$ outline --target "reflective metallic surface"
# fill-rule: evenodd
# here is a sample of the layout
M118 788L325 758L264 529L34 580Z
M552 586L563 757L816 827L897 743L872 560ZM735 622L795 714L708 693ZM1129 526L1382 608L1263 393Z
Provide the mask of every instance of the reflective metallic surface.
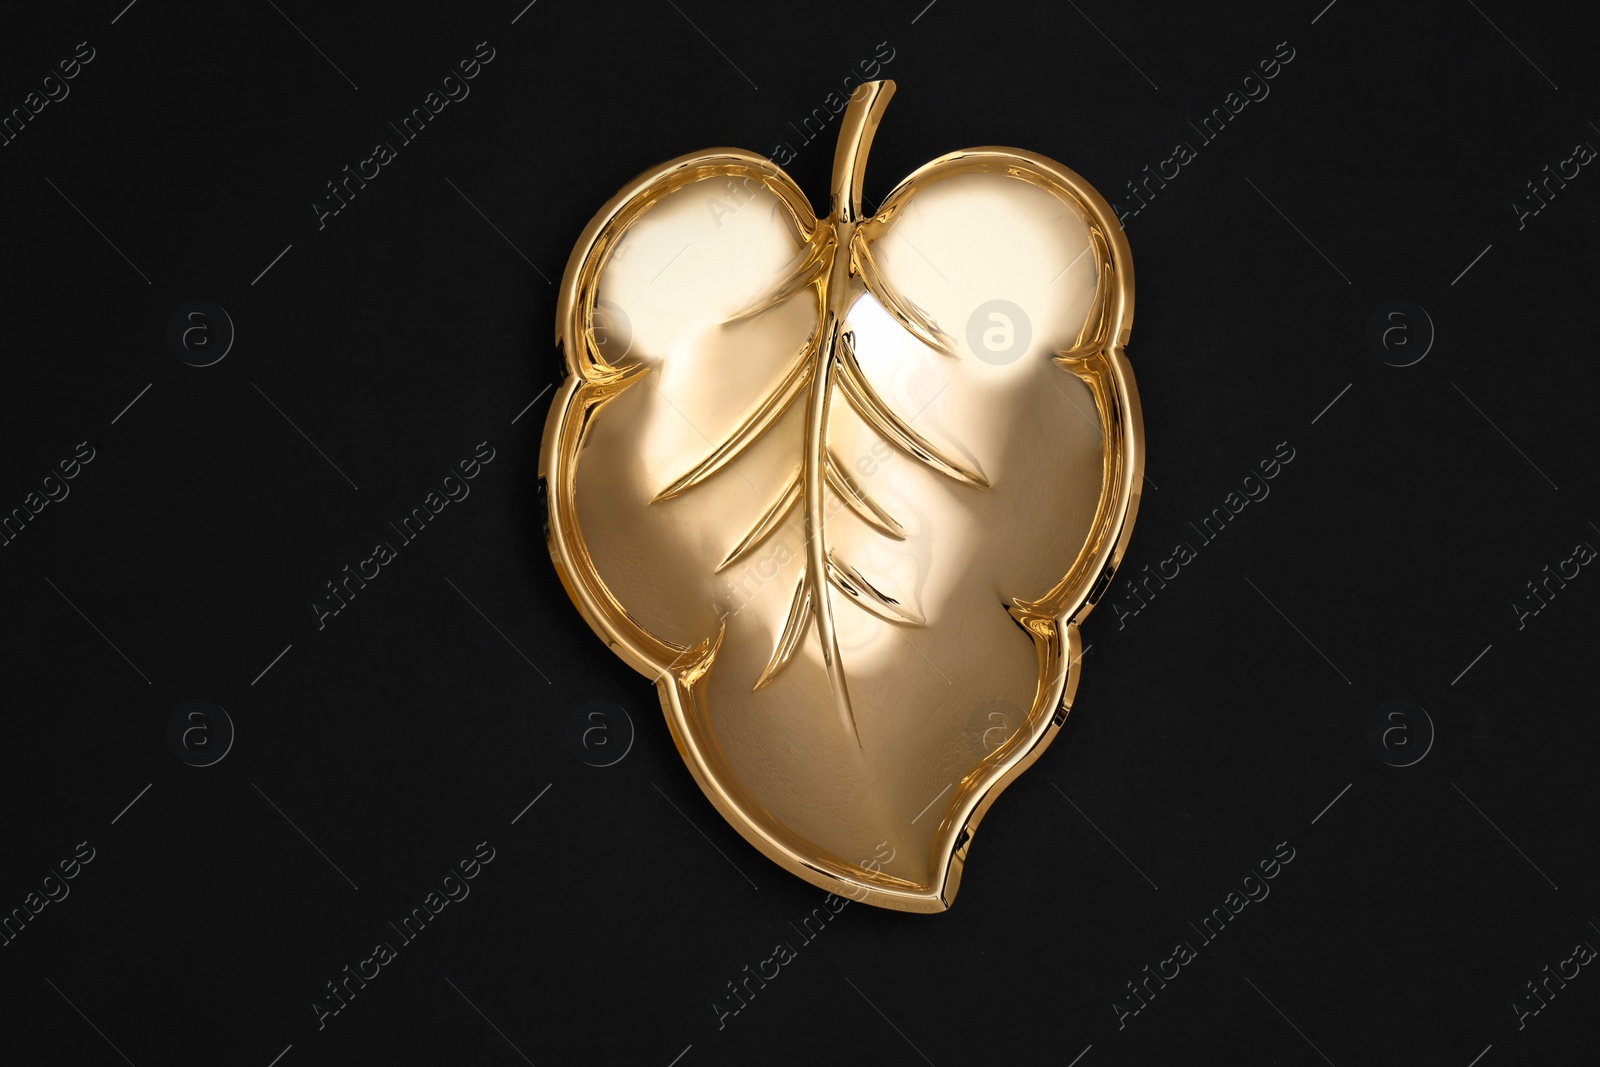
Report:
M569 370L546 424L540 471L547 482L549 547L567 589L589 623L619 656L656 682L677 746L708 798L752 844L796 874L839 895L907 911L943 911L956 894L972 832L998 792L1037 757L1065 719L1079 675L1079 625L1107 585L1130 532L1142 476L1142 428L1132 371L1123 353L1133 317L1133 274L1126 240L1106 202L1073 172L1045 158L998 147L958 151L920 167L867 216L860 200L866 155L894 84L874 81L859 89L842 119L829 218L819 220L791 178L761 156L726 148L679 158L637 178L601 211L580 239L563 278L557 329Z

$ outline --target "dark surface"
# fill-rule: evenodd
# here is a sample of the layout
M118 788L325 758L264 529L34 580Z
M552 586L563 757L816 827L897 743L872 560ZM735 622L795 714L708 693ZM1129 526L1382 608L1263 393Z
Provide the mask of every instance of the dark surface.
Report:
M84 39L96 56L0 155L7 316L0 509L16 508L84 440L95 456L0 554L7 632L0 908L22 907L39 878L86 840L95 858L0 951L5 1060L20 1063L472 1063L998 1062L1004 1053L1075 1063L1470 1064L1592 1064L1600 1047L1600 973L1587 966L1520 1029L1512 1002L1583 940L1598 946L1593 656L1600 578L1589 565L1521 626L1513 603L1596 529L1594 291L1599 174L1589 165L1520 229L1513 200L1581 141L1598 146L1594 22L1509 3L1228 5L836 4L764 9L686 0L613 7L522 1L354 11L302 3L187 4L114 0L5 14L0 106L11 108ZM870 161L870 199L927 158L970 144L1016 145L1062 160L1126 207L1126 183L1187 139L1198 154L1127 226L1139 276L1132 354L1146 418L1149 479L1123 575L1137 576L1187 539L1198 553L1137 615L1096 612L1076 708L1054 747L995 806L974 843L957 907L932 919L849 906L809 945L793 929L823 895L765 860L717 816L677 757L650 685L609 654L568 603L543 546L535 461L553 382L553 286L585 221L628 177L667 158L710 145L798 148L789 172L821 203L835 130L804 146L790 130L884 41L898 89ZM482 40L495 59L322 230L311 201ZM484 440L495 457L419 538L320 630L311 603ZM192 299L223 306L237 333L226 359L197 369L167 345L168 317ZM1421 362L1395 368L1367 344L1369 315L1396 299L1425 307L1438 336ZM196 768L168 747L169 718L193 699L223 706L237 733L223 760ZM1437 735L1420 763L1369 746L1369 718L1392 699L1425 707ZM1295 57L1210 145L1188 129L1285 40ZM389 929L485 840L495 857L411 944ZM1211 945L1190 930L1283 841L1295 856ZM1295 457L1211 544L1190 530L1283 442ZM624 709L635 736L618 763L568 741L571 718L596 702ZM320 1029L310 1001L385 939L399 955ZM797 957L720 1030L713 1001L781 942ZM1183 939L1198 956L1121 1028L1114 1001Z

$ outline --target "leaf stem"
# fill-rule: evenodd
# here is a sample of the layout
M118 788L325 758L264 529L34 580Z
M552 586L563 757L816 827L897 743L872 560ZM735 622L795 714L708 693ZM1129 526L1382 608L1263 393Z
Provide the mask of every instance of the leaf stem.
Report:
M874 135L895 88L894 82L885 80L864 83L855 90L841 121L832 176L832 221L849 225L860 218L863 181L866 160ZM847 249L848 244L841 244L840 248Z

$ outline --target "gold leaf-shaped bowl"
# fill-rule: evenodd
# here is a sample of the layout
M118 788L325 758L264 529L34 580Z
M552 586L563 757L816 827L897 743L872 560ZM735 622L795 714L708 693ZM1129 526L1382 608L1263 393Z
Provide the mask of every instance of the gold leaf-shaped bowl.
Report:
M1134 304L1128 243L1109 206L1082 178L1054 161L1008 148L972 148L934 160L907 177L870 216L861 212L861 170L893 83L872 82L857 91L842 119L829 216L819 220L799 187L768 159L733 148L677 158L636 178L601 210L578 241L560 286L557 332L569 371L545 424L540 473L546 481L549 549L574 604L618 656L655 682L674 740L705 795L750 843L798 876L844 897L905 911L940 912L953 901L974 829L1000 791L1038 757L1065 720L1079 678L1080 624L1108 585L1130 533L1142 478L1142 421L1132 371L1124 355Z

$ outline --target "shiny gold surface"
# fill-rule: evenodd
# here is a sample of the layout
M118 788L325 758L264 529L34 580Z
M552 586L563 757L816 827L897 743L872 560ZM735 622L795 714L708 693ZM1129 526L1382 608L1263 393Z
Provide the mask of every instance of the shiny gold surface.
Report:
M1127 241L1107 203L1073 171L1042 157L1001 147L955 151L916 170L868 216L861 201L866 156L894 84L862 85L842 117L829 216L818 220L803 192L772 162L739 149L716 149L675 159L635 179L604 207L579 239L562 281L556 333L569 369L545 426L540 468L548 489L548 544L565 586L591 626L621 658L655 682L677 746L708 799L753 845L800 877L840 895L899 910L939 912L955 898L972 832L1000 790L1037 758L1064 720L1079 678L1080 624L1107 585L1131 531L1142 475L1142 426L1132 371L1123 353L1133 317L1133 276Z

